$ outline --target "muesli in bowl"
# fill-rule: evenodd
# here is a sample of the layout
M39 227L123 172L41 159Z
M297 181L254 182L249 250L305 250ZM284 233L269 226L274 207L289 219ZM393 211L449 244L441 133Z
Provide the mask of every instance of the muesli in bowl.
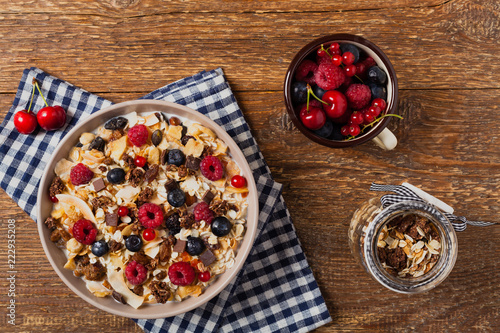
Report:
M93 132L84 132L79 137L79 143L69 151L69 155L59 160L54 169L55 176L50 184L49 195L54 207L44 223L50 231L50 238L66 255L67 261L64 267L85 281L87 289L96 297L111 297L136 309L145 303L181 302L190 296L197 297L224 272L234 266L237 249L245 236L248 204L247 197L249 190L243 173L229 151L228 145L206 126L191 120L158 112L140 113L131 112L110 119Z

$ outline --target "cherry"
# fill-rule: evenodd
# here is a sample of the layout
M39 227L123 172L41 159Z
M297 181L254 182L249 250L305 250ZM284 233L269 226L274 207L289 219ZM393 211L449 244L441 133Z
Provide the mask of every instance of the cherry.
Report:
M22 110L17 112L14 116L14 125L19 132L23 134L29 134L33 132L36 128L38 124L37 121L37 117L31 112L27 110Z
M334 90L329 90L323 95L322 100L329 104L322 104L325 111L330 118L337 118L343 115L347 109L347 100L344 94L338 91Z
M124 217L128 215L129 213L129 209L125 206L120 206L117 213L120 217Z
M347 125L345 125L341 127L341 134L344 136L349 136L349 127L351 126Z
M342 57L339 55L333 55L332 58L332 63L336 66L340 66L342 63Z
M356 75L356 66L352 64L351 65L347 65L344 69L345 74L349 77Z
M387 105L386 101L381 98L376 98L372 101L371 105L375 107L379 107L381 110L381 111L385 110L385 109Z
M306 127L312 130L316 130L320 128L325 124L326 118L325 114L321 108L312 106L309 106L309 110L307 109L307 105L302 107L299 115L302 122Z
M138 167L144 167L147 161L146 158L145 158L141 156L136 156L134 160L134 164Z
M350 135L355 137L355 136L359 135L361 131L359 126L357 125L351 124L349 127L349 133Z
M143 231L143 235L142 235L145 241L151 241L155 239L156 237L156 231L153 229L147 229Z
M205 282L209 281L211 276L209 271L207 271L199 273L198 277L199 281L204 282Z
M38 124L37 125L37 120L36 116L30 111L31 109L34 93L35 88L33 85L32 89L32 93L30 102L28 110L22 110L17 112L14 116L14 125L19 132L23 134L29 134L33 132L36 128Z
M231 185L236 188L241 188L246 186L246 179L243 177L239 175L236 175L231 178Z
M355 59L355 58L354 54L348 51L344 53L342 56L343 62L345 65L350 65L354 63Z
M36 79L33 79L33 84L38 90L46 106L37 112L37 120L41 127L47 131L57 130L64 126L66 119L66 113L64 109L60 106L49 106L45 99L43 95Z
M363 120L363 115L362 113L358 111L354 111L351 116L350 118L350 122L355 125L359 125L363 123L364 119Z

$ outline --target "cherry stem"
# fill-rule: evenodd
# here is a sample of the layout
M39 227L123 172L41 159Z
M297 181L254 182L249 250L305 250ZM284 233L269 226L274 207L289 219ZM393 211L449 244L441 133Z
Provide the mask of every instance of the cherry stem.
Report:
M318 97L316 96L312 90L311 86L308 83L307 86L307 92L308 90L307 99L307 107L309 103L309 95L312 95L315 99L324 104L329 105L329 104Z
M33 83L38 90L46 106L49 106L44 97L38 84L38 81L35 79L33 79Z
M35 88L34 84L32 87L32 92L29 106L27 112L28 110L28 114L30 112L34 96Z

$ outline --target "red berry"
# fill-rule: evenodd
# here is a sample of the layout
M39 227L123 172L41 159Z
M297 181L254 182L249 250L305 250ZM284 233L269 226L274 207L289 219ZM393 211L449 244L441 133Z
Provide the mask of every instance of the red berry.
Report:
M245 187L247 183L245 178L239 175L236 175L231 178L231 184L232 186L237 188L241 188Z
M147 277L147 270L142 264L138 263L135 261L130 261L127 265L125 269L125 275L128 281L133 285L139 285L143 283L146 279Z
M59 201L56 196L51 196L50 199L53 203L57 203Z
M124 217L128 215L129 213L129 209L125 206L120 206L117 213L120 217Z
M367 111L367 113L373 115L375 117L379 116L381 112L380 108L378 107L371 106Z
M317 55L321 57L324 57L326 54L326 50L321 47L321 49L320 47L317 51Z
M301 120L305 127L312 130L316 130L322 127L326 123L326 118L325 114L321 108L312 106L310 105L308 110L307 106L303 106L300 112L299 116Z
M347 109L342 116L341 116L337 118L331 118L332 122L341 125L346 124L349 122L352 111L349 109Z
M372 101L371 105L377 107L378 107L382 110L380 111L384 111L387 105L386 101L380 98L376 98Z
M374 116L371 114L367 112L365 112L363 118L364 116L364 124L369 124L375 120L375 116Z
M36 128L38 124L37 122L37 118L34 113L30 112L26 110L21 110L14 115L14 125L19 132L23 134L29 134L33 132Z
M147 229L143 231L143 235L144 240L149 241L151 241L155 239L156 237L156 233L154 229Z
M351 116L350 118L350 122L353 124L358 125L362 124L364 120L363 118L363 114L362 113L358 111L354 111Z
M195 277L195 271L193 267L187 262L174 262L168 269L168 275L171 282L175 285L182 286L186 286L190 284L194 281Z
M340 44L335 42L331 44L330 43L329 50L330 50L335 52L340 50Z
M296 80L299 81L304 81L307 83L312 84L310 85L315 84L315 74L318 68L317 64L311 60L306 59L299 65L296 71L295 76Z
M127 135L129 139L132 144L138 147L140 147L146 143L148 138L149 134L148 130L146 126L142 124L138 124L129 129Z
M138 215L139 222L146 228L155 228L159 226L163 223L163 212L161 207L155 204L151 203L145 203L139 208Z
M138 167L144 167L147 161L146 158L145 158L141 156L136 156L134 160L134 164Z
M321 89L328 90L332 90L338 88L345 80L345 76L344 71L339 67L334 65L330 62L322 62L319 66L315 74L314 78L316 83Z
M374 59L370 56L366 58L363 62L367 69L368 68L369 68L376 65L376 63Z
M345 125L341 127L341 134L344 136L349 136L349 127L351 126L347 125Z
M93 244L96 238L98 232L90 220L82 219L76 222L73 226L72 230L73 232L73 236L76 240L82 244L89 245Z
M340 117L344 114L347 109L347 100L344 94L336 90L330 90L325 92L322 98L327 104L323 104L323 107L328 117L332 118L336 118Z
M86 184L90 182L94 175L93 171L90 170L87 166L82 163L79 163L71 169L70 174L70 179L72 184L76 186Z
M342 63L342 57L339 55L333 55L331 61L332 59L332 64L334 64L336 66L340 66Z
M37 111L37 120L41 127L47 131L57 130L64 126L66 119L66 113L64 109L60 106L47 106Z
M203 176L212 181L216 181L222 178L224 172L222 163L221 162L218 158L214 156L208 155L201 161L200 166L200 170Z
M209 281L211 276L209 271L205 271L200 273L199 273L198 277L199 281L203 282L207 282Z
M350 77L356 75L356 66L351 64L352 65L347 65L344 69L346 75Z
M366 66L362 63L358 63L354 66L356 66L356 74L359 75L363 75L366 70Z
M354 54L348 51L344 53L342 56L343 62L345 65L350 65L354 63L355 59L355 58Z
M196 205L193 212L194 214L195 221L200 221L204 220L207 224L209 224L213 221L214 217L214 213L210 210L209 206L206 202L202 201Z
M363 108L369 104L371 99L371 92L370 88L366 85L362 84L353 84L348 87L346 92L346 96L349 102L349 105L354 109L359 110Z
M361 131L359 126L354 124L351 124L349 127L349 134L352 136L356 136L360 134L360 130Z

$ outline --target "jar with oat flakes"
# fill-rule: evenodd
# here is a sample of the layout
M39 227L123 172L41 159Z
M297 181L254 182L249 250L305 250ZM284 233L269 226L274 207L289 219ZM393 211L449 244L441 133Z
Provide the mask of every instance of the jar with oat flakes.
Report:
M349 230L349 244L354 257L373 278L387 288L400 293L417 293L427 291L435 287L445 280L453 268L456 261L458 251L456 234L452 225L442 212L433 205L417 201L405 201L393 204L383 209L379 196L367 200L353 215Z

